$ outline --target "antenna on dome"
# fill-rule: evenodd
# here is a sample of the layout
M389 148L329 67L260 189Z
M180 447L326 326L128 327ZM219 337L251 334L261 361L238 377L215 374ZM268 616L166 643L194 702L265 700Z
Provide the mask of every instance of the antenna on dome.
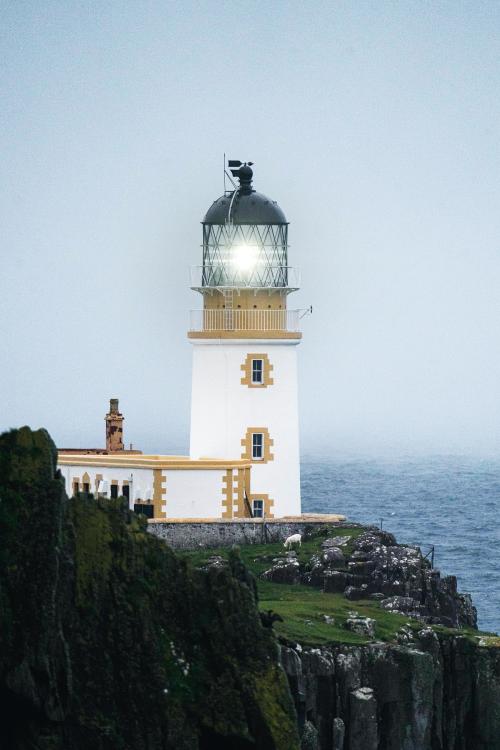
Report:
M224 193L228 192L226 189L226 185L225 178L227 177L232 185L235 192L238 188L231 176L228 172L226 168L226 156L224 152ZM241 165L241 162L236 162L232 160L228 160L228 168L236 164ZM233 176L236 176L233 170L231 169Z

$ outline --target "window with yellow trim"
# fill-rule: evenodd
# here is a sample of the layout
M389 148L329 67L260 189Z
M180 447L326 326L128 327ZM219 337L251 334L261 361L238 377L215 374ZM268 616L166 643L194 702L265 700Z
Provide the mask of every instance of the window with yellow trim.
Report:
M243 374L240 383L250 388L266 388L275 384L272 375L274 368L269 359L267 353L257 353L253 352L246 355L245 361L241 364L240 368Z
M252 509L253 515L253 517L258 518L262 518L264 515L264 500L262 499L254 499L252 505L253 505Z
M241 458L257 463L259 462L266 463L275 459L271 449L275 442L270 436L268 427L255 426L247 428L245 436L241 440L242 450Z
M252 460L262 460L264 455L264 437L263 433L252 433Z

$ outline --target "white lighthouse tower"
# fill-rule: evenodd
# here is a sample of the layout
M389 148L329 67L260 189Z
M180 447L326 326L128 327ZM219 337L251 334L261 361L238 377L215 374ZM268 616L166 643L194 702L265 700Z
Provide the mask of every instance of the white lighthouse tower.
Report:
M214 201L203 219L203 265L192 269L192 288L203 295L203 310L192 311L189 337L193 350L190 457L194 459L238 459L247 462L248 468L228 481L223 518L242 516L267 517L297 516L301 513L297 376L297 346L300 342L299 311L288 309L288 295L298 289L298 272L288 265L288 222L277 202L254 190L252 183L253 172L250 165L232 161L228 163L240 184ZM240 500L244 486L244 503Z

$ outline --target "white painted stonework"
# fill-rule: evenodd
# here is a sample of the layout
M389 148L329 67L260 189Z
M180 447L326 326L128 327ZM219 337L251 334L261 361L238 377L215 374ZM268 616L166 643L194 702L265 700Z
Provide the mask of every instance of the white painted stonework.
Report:
M165 481L161 484L165 488L164 503L160 506L165 518L221 518L222 510L225 467L216 467L204 469L190 467L187 458L184 467L162 469L161 475ZM135 502L144 501L154 503L154 474L152 468L138 468L137 463L143 459L130 459L130 466L125 468L114 465L113 458L107 459L105 455L98 458L99 466L83 465L78 463L78 456L75 456L75 462L67 464L65 458L60 458L59 468L64 479L67 493L71 495L76 478L81 485L84 474L88 475L91 493L97 494L97 474L107 483L104 492L98 492L109 497L112 483L118 483L118 494L122 496L124 483L128 483L131 490L129 501L132 510ZM82 460L88 460L88 456L81 456Z
M118 481L119 489L121 495L124 481L131 484L132 490L130 500L133 508L133 500L144 500L152 498L153 484L153 469L142 469L134 467L118 467L92 466L79 464L75 455L75 464L59 463L59 468L64 479L66 492L71 496L75 477L82 483L82 478L85 473L90 477L90 491L95 495L97 490L96 481L96 475L100 475L110 486L113 480ZM109 487L107 493L108 497L110 493Z
M251 494L266 493L274 500L273 516L299 515L301 511L300 489L297 375L297 346L299 339L190 339L193 349L190 455L192 459L207 458L238 459L242 457L243 448L241 442L249 427L267 427L274 443L271 449L274 459L267 463L253 461L251 471ZM273 368L271 375L274 383L264 388L253 388L241 384L243 374L241 367L248 354L261 354L266 353Z
M221 518L222 506L223 470L218 470L188 470L166 471L166 517L171 518Z

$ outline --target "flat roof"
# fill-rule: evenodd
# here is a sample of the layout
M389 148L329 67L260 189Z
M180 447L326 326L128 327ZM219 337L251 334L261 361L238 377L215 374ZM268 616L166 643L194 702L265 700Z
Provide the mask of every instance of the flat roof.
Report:
M192 459L188 456L178 456L127 453L122 451L110 454L68 453L58 451L58 465L63 466L89 466L117 468L119 467L126 468L178 469L212 469L251 468L251 462L243 459L231 459L209 458Z

